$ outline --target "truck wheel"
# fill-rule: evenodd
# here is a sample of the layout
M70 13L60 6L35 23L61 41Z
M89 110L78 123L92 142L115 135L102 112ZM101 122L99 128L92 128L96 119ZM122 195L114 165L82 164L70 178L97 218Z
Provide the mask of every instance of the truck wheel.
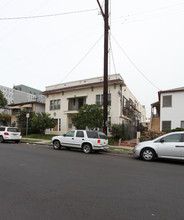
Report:
M55 140L53 143L53 147L56 151L57 150L61 149L61 145L59 141L60 140Z
M83 152L87 154L91 153L92 151L91 145L89 144L84 144L83 147Z

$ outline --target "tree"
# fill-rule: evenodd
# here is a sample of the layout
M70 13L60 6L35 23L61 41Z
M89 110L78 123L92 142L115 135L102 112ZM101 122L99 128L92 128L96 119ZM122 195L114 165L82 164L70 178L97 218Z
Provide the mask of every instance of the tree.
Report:
M86 129L87 126L89 129L102 128L103 124L103 111L102 106L93 104L91 105L84 104L81 108L80 108L78 113L72 118L72 122L78 130L79 129Z
M11 121L11 116L10 115L6 113L2 114L0 112L0 120L3 125L10 125Z
M0 108L2 108L6 106L7 105L7 101L3 94L1 90L0 91Z
M17 117L18 124L20 129L23 135L24 134L26 133L26 126L27 120L26 115L27 111L23 110L21 110L19 115ZM29 133L34 133L34 130L32 128L32 118L35 113L31 112L29 112L29 117L28 121L29 127Z
M120 124L113 124L111 128L111 132L112 136L115 140L116 141L118 142L119 145L119 142L122 137L123 132L122 125Z
M41 112L43 113L38 113L33 115L32 120L32 129L33 127L35 131L36 130L40 133L45 133L45 130L49 128L53 128L55 125L55 120L54 118L50 118L50 114L46 113L45 113Z
M29 112L28 127L28 133L44 133L45 131L45 129L52 128L55 126L55 120L54 118L50 118L50 114L46 113L39 113ZM18 117L17 115L18 123L23 134L27 133L26 132L26 125L27 121L26 114L27 112L24 110L23 109Z

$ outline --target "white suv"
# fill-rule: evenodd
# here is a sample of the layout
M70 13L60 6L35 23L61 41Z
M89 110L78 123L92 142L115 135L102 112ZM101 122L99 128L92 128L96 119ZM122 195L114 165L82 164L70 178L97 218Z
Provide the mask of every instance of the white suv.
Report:
M91 153L93 151L97 151L104 150L108 148L108 141L107 137L104 133L96 131L86 130L72 130L61 136L55 136L52 138L53 148L57 150L62 148L60 147L65 147L82 149L84 153L89 154L87 153Z
M21 133L19 129L15 127L0 127L0 143L7 141L15 141L16 143L20 142L21 138L22 138Z

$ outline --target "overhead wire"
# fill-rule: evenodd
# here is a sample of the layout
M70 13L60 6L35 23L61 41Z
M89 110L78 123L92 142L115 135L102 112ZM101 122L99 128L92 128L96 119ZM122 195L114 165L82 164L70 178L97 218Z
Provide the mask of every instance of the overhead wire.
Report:
M3 33L3 36L1 36L0 41L1 41L3 37L5 37L10 33L12 33L12 31L15 31L17 27L21 26L21 25L25 24L25 22L27 21L23 20L19 19L21 20L10 20L11 24L10 22L10 25L15 24L15 26L10 28L12 29L7 33L5 33L5 31L1 29L1 33ZM36 14L37 13L48 5L44 4L43 6L41 5L40 4L38 8L34 8L33 11L32 9L30 13L32 14ZM7 30L8 26L8 25L5 26ZM47 0L45 0L45 3L47 3ZM53 1L52 4L50 5L53 5ZM2 22L1 23L2 25Z
M15 20L30 19L42 18L51 17L60 16L72 14L76 14L88 12L97 11L98 9L96 8L94 9L89 9L77 11L73 11L60 13L51 14L43 15L27 16L19 17L6 17L0 18L0 21L11 20Z
M117 74L116 68L115 61L112 48L111 39L109 40L110 46L111 56L112 58L113 66L115 74ZM110 35L109 34L109 36L110 36Z
M131 13L124 16L119 16L121 17L115 18L117 19L113 21L115 22L122 21L124 25L124 23L131 23L135 22L144 21L150 19L158 19L160 17L171 15L175 13L179 14L178 13L178 12L184 10L184 8L178 7L184 5L184 2L179 2L181 3L176 3L174 4L161 7L148 10L135 13ZM172 12L171 10L172 8Z
M112 59L113 67L115 75L116 73L117 75L116 69L114 56L111 42L111 36L110 31L111 33L111 29L110 27L109 30L109 45L110 59L111 57ZM112 4L111 0L110 0L109 5L110 10L109 11L109 20L110 26L111 28L111 9L112 7L111 2ZM109 68L110 70L108 71L111 71L111 59L109 61Z
M68 41L76 38L77 36L84 35L84 33L92 29L100 24L99 22L98 24L91 26L88 28L83 30L76 33L71 36L69 36L64 39L57 42L55 42L41 49L43 50L39 51L41 50L36 50L20 57L18 57L14 60L11 60L13 61L7 63L4 65L0 65L1 70L2 68L10 65L23 60L27 58L36 55L34 54L38 55L38 54L43 52L47 50L55 47L59 47L66 41Z
M87 52L80 60L69 72L68 74L64 76L64 78L60 81L62 82L77 68L88 55L94 48L102 38L103 36L103 35L95 42L96 43L92 45L92 46Z
M117 41L113 35L111 34L112 37L118 46L130 62L134 67L147 81L155 88L159 91L162 89L158 88L158 86L157 86L143 73L137 66L130 58L125 51Z

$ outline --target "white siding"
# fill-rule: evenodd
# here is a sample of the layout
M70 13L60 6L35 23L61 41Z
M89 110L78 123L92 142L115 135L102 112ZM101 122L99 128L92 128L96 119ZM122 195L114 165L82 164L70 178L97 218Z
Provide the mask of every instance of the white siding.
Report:
M162 121L171 121L171 129L175 129L177 127L181 127L181 121L184 121L184 92L171 92L167 93L162 93L160 97L160 128L162 131ZM172 106L170 107L163 107L163 96L167 96L165 95L171 95L172 97Z

